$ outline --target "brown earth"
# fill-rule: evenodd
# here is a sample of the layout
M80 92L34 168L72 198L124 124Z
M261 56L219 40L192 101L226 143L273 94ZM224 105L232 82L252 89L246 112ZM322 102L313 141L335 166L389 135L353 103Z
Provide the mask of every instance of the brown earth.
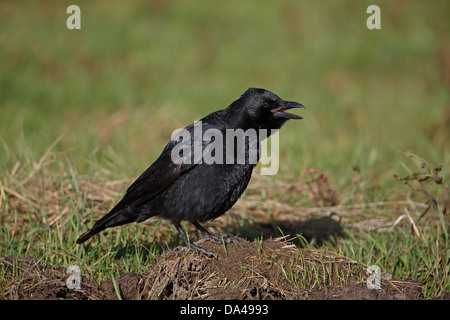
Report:
M51 266L31 257L23 259L12 256L2 257L0 261L0 270L2 277L0 299L119 299L160 299L164 300L179 299L237 299L241 300L264 299L290 300L295 299L368 299L377 300L422 299L420 284L413 280L400 281L381 278L381 289L368 289L366 283L368 276L365 265L343 256L317 250L299 249L282 238L251 242L236 237L236 242L225 245L218 245L207 241L200 244L218 254L217 261L191 252L169 251L153 260L151 270L140 275L128 273L116 279L117 288L111 280L98 283L86 277L81 277L81 289L68 289L66 282L69 276L67 268Z

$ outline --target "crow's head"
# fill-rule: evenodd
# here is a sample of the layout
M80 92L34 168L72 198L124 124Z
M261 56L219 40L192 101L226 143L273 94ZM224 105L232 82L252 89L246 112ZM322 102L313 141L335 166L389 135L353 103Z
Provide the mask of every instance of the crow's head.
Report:
M244 112L245 115L245 121L248 126L256 129L260 128L269 129L279 129L288 119L302 119L302 117L297 115L285 112L286 110L293 108L305 108L302 104L295 102L283 100L273 93L264 89L250 88L242 95L240 99L236 101L242 118Z

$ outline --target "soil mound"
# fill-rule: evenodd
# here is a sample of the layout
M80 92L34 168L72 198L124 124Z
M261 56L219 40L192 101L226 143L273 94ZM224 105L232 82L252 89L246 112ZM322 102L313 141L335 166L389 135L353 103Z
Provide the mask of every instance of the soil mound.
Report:
M205 241L200 245L215 252L218 257L217 261L191 252L169 251L155 259L152 263L151 270L140 275L126 274L116 279L98 283L86 277L81 277L80 289L68 289L67 282L69 275L66 268L52 266L30 257L23 259L11 256L1 258L0 269L3 275L3 280L0 298L5 299L158 299L166 300L177 299L237 299L241 300L264 299L290 300L299 299L421 299L421 286L414 280L397 281L381 278L379 289L369 289L367 285L368 274L366 266L354 260L333 253L299 248L282 238L250 242L236 237L235 243L223 245Z

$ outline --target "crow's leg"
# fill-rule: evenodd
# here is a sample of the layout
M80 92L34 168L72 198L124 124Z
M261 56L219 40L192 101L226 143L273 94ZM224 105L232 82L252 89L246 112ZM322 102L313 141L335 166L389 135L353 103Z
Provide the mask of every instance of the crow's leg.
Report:
M177 223L173 223L176 228L177 229L186 245L186 247L177 247L173 249L176 250L183 250L190 249L197 253L202 253L211 258L217 259L217 257L213 252L209 250L196 245L188 240L187 236L180 224L178 221Z
M222 234L218 236L216 236L210 233L210 232L197 222L192 222L192 223L204 236L204 238L200 240L206 241L208 240L213 242L217 244L222 244L223 242L228 243L235 243L234 236L230 234Z

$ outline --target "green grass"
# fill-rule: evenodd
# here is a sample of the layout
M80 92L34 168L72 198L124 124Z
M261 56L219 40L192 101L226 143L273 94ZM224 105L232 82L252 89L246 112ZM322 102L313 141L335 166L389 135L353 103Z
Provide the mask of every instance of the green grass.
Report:
M410 188L393 178L394 173L403 178L424 171L419 158L409 159L398 151L409 151L429 161L431 170L442 164L441 176L447 185L450 177L450 108L450 25L446 14L450 9L448 1L394 3L390 1L228 1L217 3L194 1L138 1L128 4L118 1L79 2L82 14L82 30L71 31L66 28L66 9L70 1L3 1L0 7L0 153L0 255L31 255L50 263L65 265L77 263L94 279L108 279L127 272L142 272L154 257L181 241L174 231L157 219L143 226L131 225L104 232L99 241L87 246L74 245L78 236L101 210L87 196L89 187L80 187L83 180L99 184L122 180L124 188L156 158L174 129L182 127L213 111L226 106L251 86L267 88L284 98L301 102L308 108L301 113L305 120L289 123L280 131L280 170L277 179L292 182L305 180L301 175L305 168L317 168L325 171L341 205L401 200L428 201L432 198L440 207L435 206L421 218L422 211L412 213L420 237L402 223L390 230L385 229L350 233L348 237L324 243L324 247L368 264L379 264L383 272L399 278L415 277L425 284L426 297L432 297L449 290L448 189L432 182L420 183L412 179ZM381 7L382 30L372 31L365 27L367 6L375 3ZM64 212L52 213L44 195L52 189L60 196L57 204L68 209ZM307 194L299 194L304 208L318 206ZM279 201L294 202L299 199L284 198L280 189ZM269 206L267 210L275 230L276 220ZM165 241L156 237L162 229ZM123 190L116 189L116 200ZM261 190L261 198L268 196Z
M382 268L382 274L395 279L410 278L417 279L423 286L423 293L425 297L432 297L450 291L450 241L448 230L450 221L448 217L448 208L444 210L442 206L444 202L448 204L446 200L439 197L448 197L449 186L443 185L438 175L430 174L426 165L424 163L421 171L415 171L401 180L407 181L407 187L410 191L408 200L412 203L418 200L424 203L428 203L428 207L412 213L405 207L405 215L401 215L387 228L376 228L372 230L362 230L354 232L347 231L345 237L323 242L322 247L332 249L341 254L363 262L368 265L376 265Z

